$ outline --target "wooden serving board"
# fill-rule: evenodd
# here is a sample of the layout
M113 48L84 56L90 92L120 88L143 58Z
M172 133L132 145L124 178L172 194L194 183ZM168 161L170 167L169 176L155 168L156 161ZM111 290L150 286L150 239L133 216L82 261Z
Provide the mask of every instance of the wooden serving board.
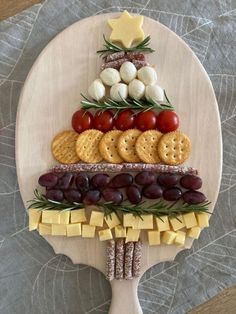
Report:
M39 176L56 163L52 156L50 148L51 140L58 132L71 128L71 119L73 112L79 108L81 99L80 92L86 94L89 84L99 76L101 60L95 52L103 46L103 34L109 37L110 31L106 21L111 17L118 17L120 13L110 13L84 19L72 25L61 33L47 45L34 64L28 76L21 94L17 117L16 148L16 155L18 179L21 193L24 203L31 198ZM154 53L147 56L149 62L156 66L159 84L166 89L168 95L175 107L180 119L180 129L190 136L192 144L192 154L186 164L197 168L203 180L203 185L202 189L212 203L211 210L213 210L218 194L221 175L222 153L221 129L218 108L214 92L209 77L197 58L191 50L177 35L161 24L145 16L143 26L145 34L151 36L151 47L155 49ZM46 236L46 240L51 244L56 253L66 254L75 263L80 263L90 265L105 273L105 251L106 243L93 239L71 238ZM130 281L112 281L112 302L110 310L111 314L130 313L142 313L137 296L138 278ZM143 238L144 244L142 262L142 273L152 266L162 261L173 260L182 249L174 246L165 246L149 247ZM188 241L187 247L191 247L192 241Z

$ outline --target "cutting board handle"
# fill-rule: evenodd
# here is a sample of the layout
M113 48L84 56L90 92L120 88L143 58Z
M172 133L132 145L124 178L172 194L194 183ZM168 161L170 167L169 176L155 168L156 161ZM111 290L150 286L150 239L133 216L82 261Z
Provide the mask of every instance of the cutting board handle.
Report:
M141 314L143 313L138 299L137 289L138 287L138 283L140 278L135 278L132 280L114 280L111 282L112 292L112 299L109 314Z

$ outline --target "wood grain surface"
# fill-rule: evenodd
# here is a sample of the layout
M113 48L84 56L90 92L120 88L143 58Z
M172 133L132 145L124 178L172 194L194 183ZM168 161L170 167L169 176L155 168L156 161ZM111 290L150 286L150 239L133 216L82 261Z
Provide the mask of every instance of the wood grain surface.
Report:
M209 313L207 314L224 313L231 314L235 313L236 303L236 286L227 289L203 304L197 307L189 313L194 314L200 314ZM36 3L40 2L40 0L22 0L20 1L16 0L0 0L0 21L15 14L19 12Z
M0 21L14 15L27 8L42 1L43 0L0 0Z
M86 93L88 86L100 73L101 60L96 53L103 43L103 34L107 35L111 32L106 22L109 17L116 17L120 14L115 13L91 17L77 22L58 35L42 52L32 68L25 83L18 106L16 133L16 158L18 179L22 197L24 203L33 197L33 187L37 187L38 176L55 163L50 150L51 139L59 132L71 128L71 116L78 107L81 99L80 92ZM217 197L220 183L222 158L221 129L218 108L211 82L200 62L186 44L177 35L161 24L145 16L144 23L144 31L151 36L154 53L148 56L148 61L156 67L159 79L158 83L166 89L180 117L182 131L189 135L192 143L192 154L186 164L198 169L203 180L203 190L212 202L210 210L212 211ZM86 264L96 268L105 273L105 243L95 239L83 239L79 237L73 238L47 236L47 240L57 253L65 254L75 263ZM137 287L139 279L129 281L112 281L112 288L113 297L110 310L111 314L126 313L142 313L137 296ZM175 246L167 246L151 247L147 245L146 237L142 237L144 243L141 269L141 273L159 262L171 260L183 249ZM208 128L209 116L214 123ZM191 247L192 241L188 238L187 248ZM213 157L212 151L216 152Z

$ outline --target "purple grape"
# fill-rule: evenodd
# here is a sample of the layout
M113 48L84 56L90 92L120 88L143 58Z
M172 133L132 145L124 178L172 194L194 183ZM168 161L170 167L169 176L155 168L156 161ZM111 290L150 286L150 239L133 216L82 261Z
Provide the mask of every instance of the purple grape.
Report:
M57 183L55 187L58 189L65 190L69 189L70 186L73 182L73 174L71 173L65 173L64 175L59 178Z
M161 197L163 192L163 191L160 185L156 184L151 184L151 185L144 187L142 191L143 196L147 197L145 198L153 199L157 199Z
M55 174L51 172L44 174L39 177L38 181L39 185L46 187L50 187L49 188L53 187L57 184L58 180L58 176Z
M193 175L187 174L182 177L180 181L181 186L187 189L196 190L200 189L202 185L202 179L199 177L195 175Z
M188 191L183 194L183 199L186 203L191 204L199 204L205 201L206 201L206 197L203 193L196 191Z
M100 173L102 174L97 174L92 177L91 181L92 185L96 188L103 188L107 186L110 180L109 175L105 174L104 174Z
M95 204L100 200L101 196L101 194L99 190L92 190L88 191L85 195L83 199L83 202L87 205L91 205Z
M63 192L61 190L55 189L49 189L51 190L47 190L46 193L46 197L47 199L60 202L63 201L64 197Z
M71 203L76 202L76 203L80 203L81 201L81 194L78 190L74 189L70 189L66 191L64 191L64 196L67 201Z
M86 192L89 190L89 176L85 173L81 172L83 173L80 173L76 176L75 181L76 186L79 191L84 194Z
M133 182L133 178L130 174L126 173L122 173L117 175L112 178L109 184L109 187L114 188L119 188L126 187L132 184Z
M179 178L178 175L171 173L161 173L158 177L157 182L161 185L167 187L171 187L175 186L178 182Z
M119 190L111 188L105 188L102 193L102 195L105 201L108 202L112 202L112 203L117 205L121 203L123 200L123 196L121 192Z
M149 171L141 171L143 172L139 172L135 177L135 182L140 185L149 185L154 183L156 178L155 177L154 173L153 173Z
M165 190L164 190L163 194L163 198L168 201L176 201L181 198L182 194L182 193L181 189L180 189L176 187L171 187L173 188L169 188Z
M142 195L139 188L135 185L130 185L127 189L126 193L127 195L128 200L132 203L135 204L139 203L142 199Z

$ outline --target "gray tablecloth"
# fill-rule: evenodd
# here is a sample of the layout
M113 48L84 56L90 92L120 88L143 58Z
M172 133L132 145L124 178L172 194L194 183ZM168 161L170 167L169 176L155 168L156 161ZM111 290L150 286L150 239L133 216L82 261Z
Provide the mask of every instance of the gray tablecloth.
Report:
M159 264L148 271L141 280L138 293L144 313L184 313L236 282L236 122L235 90L236 82L236 0L133 0L115 0L111 1L99 0L80 1L76 0L48 0L0 23L0 212L0 314L77 313L108 313L111 295L110 285L101 273L89 267L81 265L73 265L69 259L64 256L56 256L50 246L36 233L28 233L27 228L27 214L21 199L17 182L14 151L15 120L19 95L26 76L33 63L40 52L52 38L67 26L87 16L113 11L121 11L125 9L151 17L159 21L177 33L191 47L203 64L212 81L218 101L222 124L224 147L224 159L222 183L217 205L209 228L204 230L199 240L195 241L191 250L187 250L178 255L175 261Z

